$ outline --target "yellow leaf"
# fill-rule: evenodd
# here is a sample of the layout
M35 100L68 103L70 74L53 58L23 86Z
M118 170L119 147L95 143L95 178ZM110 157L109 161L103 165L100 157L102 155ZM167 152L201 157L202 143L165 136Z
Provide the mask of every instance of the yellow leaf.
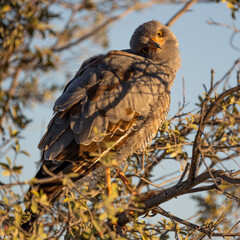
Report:
M102 233L102 229L98 222L94 220L93 219L93 224L95 228L98 232L99 234Z
M63 186L66 186L67 184L67 179L65 177L62 181Z
M11 175L11 171L10 170L6 170L2 172L3 177L4 176L8 176Z
M34 200L33 200L31 205L31 209L33 213L38 213L38 203Z
M15 225L18 226L20 225L22 216L22 209L20 205L15 205L14 207L15 211L14 216L15 214Z
M11 168L12 164L10 159L7 155L6 158L6 159L8 162L9 167Z
M173 158L179 153L176 151L173 152L173 154L172 152L170 156Z
M2 201L3 199L3 202L7 205L9 205L9 202L7 197L3 196Z
M72 201L72 198L65 198L63 201L64 203Z
M192 128L198 131L198 126L195 124L191 124L191 128Z
M70 178L74 178L79 176L79 174L77 173L69 173L67 176Z
M21 153L29 157L30 157L30 154L27 152L23 150L21 150L20 153Z
M18 133L18 131L16 130L12 130L14 131L10 131L11 137L13 137L17 135Z
M38 197L39 197L39 193L35 190L31 190L31 193Z
M227 7L230 9L235 9L234 4L230 2L227 2Z
M39 201L43 204L48 206L49 205L48 198L46 194L43 194L40 199L42 201Z
M103 220L107 219L107 212L103 212L103 213L99 215L99 220Z
M6 6L3 6L1 10L3 13L7 12L11 10L11 7L8 5L4 5Z
M20 150L20 145L18 144L16 144L15 149L16 153L17 152Z
M14 166L12 169L12 171L16 174L21 174L22 172L22 166Z

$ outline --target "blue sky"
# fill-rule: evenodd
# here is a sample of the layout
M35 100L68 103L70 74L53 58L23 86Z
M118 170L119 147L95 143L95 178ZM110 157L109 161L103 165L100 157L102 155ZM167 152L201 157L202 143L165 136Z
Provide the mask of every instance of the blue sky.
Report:
M188 110L193 109L198 96L204 92L202 85L210 86L210 72L212 68L215 70L215 81L219 80L239 56L239 52L230 47L229 40L231 34L231 30L216 26L209 25L205 22L210 19L232 25L232 20L230 10L223 4L208 3L208 4L201 3L193 6L191 11L184 14L171 28L178 39L182 58L182 66L177 75L172 91L172 102L169 117L173 116L177 112L178 106L178 102L182 100L182 76L185 80L185 84L186 102L189 102ZM159 5L131 14L110 26L109 32L110 44L109 50L116 49L125 49L129 47L129 42L131 35L136 27L144 22L155 19L165 24L181 7L181 5ZM53 101L40 106L35 106L34 109L28 110L28 116L32 117L33 121L25 132L25 138L21 143L21 148L27 151L32 155L29 159L24 156L20 157L18 163L24 165L24 172L22 179L27 180L35 175L37 168L36 163L40 157L40 153L37 148L38 143L45 130L48 123L52 116ZM182 217L188 217L192 215L195 205L190 201L188 197L181 197L164 205L166 210L170 210ZM81 61L73 63L70 70L73 76L81 64ZM160 167L163 174L166 166ZM179 208L180 204L184 204L186 208ZM7 180L0 175L0 180L7 181ZM239 44L239 37L235 42ZM97 53L103 52L100 48ZM54 77L50 74L49 80Z

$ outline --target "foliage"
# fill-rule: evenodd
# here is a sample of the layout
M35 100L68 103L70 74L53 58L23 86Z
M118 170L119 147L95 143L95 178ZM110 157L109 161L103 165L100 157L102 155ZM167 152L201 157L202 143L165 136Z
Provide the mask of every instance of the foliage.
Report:
M129 0L120 1L114 0L97 1L91 0L75 1L48 1L2 0L0 8L0 49L2 58L0 62L0 130L2 134L0 166L5 176L10 176L7 184L1 183L0 220L0 235L5 239L58 239L65 234L65 239L168 239L174 235L176 239L199 239L205 236L239 236L238 216L239 200L239 166L235 161L239 157L240 105L239 72L236 68L239 64L239 59L221 80L214 84L213 71L210 89L205 88L205 94L199 97L196 111L184 113L184 105L174 117L164 123L153 144L147 149L145 154L132 156L124 167L124 171L139 193L148 193L154 189L155 194L143 201L132 197L118 178L113 178L113 194L107 198L104 181L95 189L90 189L88 185L78 186L70 180L72 176L61 176L62 183L67 187L58 202L52 208L44 193L34 188L32 199L19 200L23 194L22 186L27 184L33 185L40 180L34 179L24 182L20 181L22 166L18 164L17 159L20 154L29 155L20 146L21 135L30 120L25 110L35 103L41 103L52 98L55 91L61 88L61 84L44 80L40 77L51 71L59 70L62 65L71 63L64 62L64 58L69 56L67 50L73 48L78 52L84 53L84 48L90 40L103 47L108 47L107 28L110 23L124 16L129 12L147 7L143 1ZM193 194L193 200L199 204L198 218L195 223L181 219L159 207L160 204L185 194ZM30 217L23 210L29 206L35 214L43 213L35 225L32 234L26 235L19 226ZM155 168L158 164L170 160L176 172L157 179L153 179ZM226 80L236 71L238 84L231 88ZM227 1L234 14L239 8L239 2ZM21 195L16 191L15 186L20 186ZM198 192L205 192L205 194L194 195ZM13 153L13 158L8 156L9 152ZM223 86L219 93L219 86Z
M225 2L228 8L231 10L232 14L232 18L236 19L234 18L236 18L235 14L239 9L240 4L239 0L222 0L222 2Z
M230 163L235 161L240 154L239 149L240 135L239 115L240 105L240 85L225 90L219 94L216 90L217 86L229 76L239 64L239 59L221 81L211 85L210 89L206 91L205 95L199 98L198 108L195 112L183 113L184 105L175 117L166 122L163 126L153 145L148 148L146 154L140 156L136 155L132 157L124 167L124 171L135 186L138 192L150 193L148 189L154 190L154 194L144 200L131 197L124 185L114 177L113 192L112 196L106 196L105 191L104 179L97 189L91 190L87 185L79 187L71 180L72 175L60 176L66 188L59 201L51 208L44 193L33 188L32 192L34 196L30 201L24 201L25 206L29 205L34 213L42 212L42 216L34 226L33 232L29 235L29 239L57 239L64 234L66 239L170 239L172 231L177 239L201 239L204 235L211 236L234 236L239 234L237 224L239 217L237 211L239 204L239 189L240 179L236 177L240 170L229 168ZM14 239L27 239L19 227L21 222L26 221L29 217L23 210L23 203L15 201L20 197L13 191L12 186L16 185L33 184L40 180L34 179L29 182L15 182L1 187L3 198L1 202L1 235ZM194 199L199 202L199 218L197 222L193 223L179 218L159 207L159 204L181 195L196 193L206 191L206 195L194 195ZM175 164L176 172L157 180L152 177L154 169L158 164L170 158ZM2 165L11 179L17 179L16 175L20 174L20 168L13 166L9 160L8 164ZM157 224L149 222L148 219L157 215L165 216ZM190 180L192 171L194 171L193 179ZM193 154L189 155L189 147ZM193 155L195 151L199 151L197 155ZM45 179L46 183L52 179Z

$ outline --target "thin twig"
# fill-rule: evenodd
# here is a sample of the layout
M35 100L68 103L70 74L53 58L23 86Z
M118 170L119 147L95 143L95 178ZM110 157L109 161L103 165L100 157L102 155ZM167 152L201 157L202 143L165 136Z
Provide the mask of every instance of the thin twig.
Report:
M233 30L235 32L240 32L240 29L237 28L229 25L227 24L217 22L211 19L206 22L210 25L212 25L219 26L227 28Z
M217 103L218 104L219 104L223 101L225 97L231 94L240 90L240 86L236 86L222 93L215 101L208 110L206 114L202 118L202 122L200 122L198 131L195 137L193 149L192 154L191 166L189 174L188 180L191 181L194 179L197 167L198 160L200 152L198 147L200 144L201 138L204 128L209 120L211 116L213 116L218 107ZM204 103L202 104L206 103L204 99Z
M146 3L138 3L131 7L127 9L123 12L118 15L108 18L108 19L99 25L90 30L90 31L79 38L67 44L57 48L55 47L57 46L53 46L52 50L56 52L59 52L70 48L77 45L84 40L85 40L91 37L114 22L124 17L137 10L139 10L147 8L155 4L161 3L161 1L157 0L153 0Z
M197 225L190 222L182 219L172 214L171 214L160 207L156 208L153 210L156 211L160 214L166 217L173 219L178 222L184 225L197 230L206 234L209 236L211 235L211 230Z
M158 205L168 201L171 199L181 195L187 194L192 191L193 191L194 187L202 183L211 178L211 176L208 171L206 172L201 174L195 178L194 178L192 182L190 182L187 180L183 181L181 184L177 184L167 189L161 191L157 194L151 198L148 199L143 202L144 205L142 213L137 212L135 217L140 216L146 214L147 212ZM231 178L227 172L220 170L216 170L218 171L212 171L211 174L215 177L213 178L218 178L223 180L226 182L233 182L236 184L240 184L240 178ZM117 215L118 219L118 225L123 226L132 220L133 219L129 217L129 210L125 210L124 212L120 213Z
M234 225L231 229L230 229L228 233L230 234L234 229L240 222L240 220L235 224Z
M184 170L182 175L177 184L180 184L183 180L186 174L189 169L189 165L191 164L187 163Z

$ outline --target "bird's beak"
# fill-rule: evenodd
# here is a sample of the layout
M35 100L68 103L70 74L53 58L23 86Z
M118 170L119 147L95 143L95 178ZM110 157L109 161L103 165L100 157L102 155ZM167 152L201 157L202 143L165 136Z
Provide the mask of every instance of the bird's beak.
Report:
M162 49L161 47L161 43L164 41L159 41L158 39L154 38L153 37L150 41L151 46L154 48L158 48Z

